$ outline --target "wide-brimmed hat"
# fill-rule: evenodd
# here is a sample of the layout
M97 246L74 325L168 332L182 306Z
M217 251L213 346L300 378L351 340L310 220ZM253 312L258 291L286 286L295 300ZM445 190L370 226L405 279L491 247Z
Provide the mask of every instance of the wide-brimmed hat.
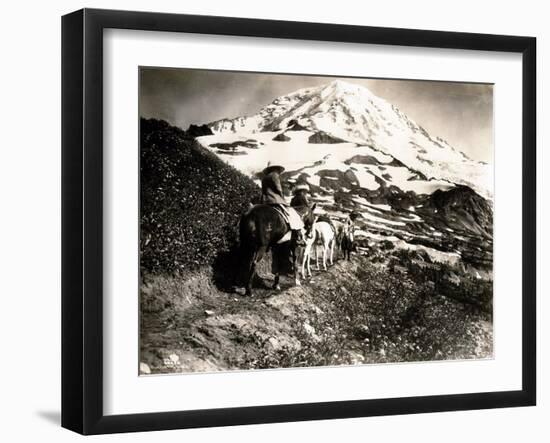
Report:
M293 189L293 192L297 192L302 190L309 191L309 185L306 183L297 183Z
M285 169L283 166L279 165L271 165L269 162L267 166L263 171L263 173L267 175L268 174L275 171L281 174L281 173L285 171Z

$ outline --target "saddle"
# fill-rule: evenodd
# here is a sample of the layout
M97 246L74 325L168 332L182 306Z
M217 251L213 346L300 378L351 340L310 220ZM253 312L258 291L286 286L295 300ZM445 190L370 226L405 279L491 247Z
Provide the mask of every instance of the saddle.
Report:
M293 231L299 229L303 228L303 221L299 213L292 207L288 208L284 206L280 205L269 205L279 214L280 214L289 229L286 233L281 239L277 241L277 244L285 243L291 240Z
M285 223L289 226L290 226L289 214L285 211L283 205L273 204L259 203L255 204L249 203L249 206L245 214L247 214L251 211L256 207L261 206L268 206L275 210L283 219Z
M286 224L290 227L290 221L288 212L286 211L282 205L270 205L273 209L281 215Z
M289 215L288 214L281 205L271 205L272 208L278 213L279 213L285 222L289 229L286 233L281 239L277 241L277 244L280 244L285 243L291 240L291 235Z
M328 223L334 232L336 234L337 234L337 230L334 224L332 219L326 215L320 215L317 219L316 221L319 222L324 222Z

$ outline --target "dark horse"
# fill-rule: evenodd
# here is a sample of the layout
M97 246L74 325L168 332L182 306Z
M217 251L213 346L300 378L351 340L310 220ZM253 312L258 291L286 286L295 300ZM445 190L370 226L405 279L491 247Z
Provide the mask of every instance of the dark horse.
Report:
M290 232L290 227L279 211L272 206L261 204L253 207L240 219L240 245L246 295L252 295L252 284L256 271L256 266L270 249L279 249L279 242ZM302 206L294 207L303 220L305 233L310 234L314 221L313 211L314 207ZM296 262L296 252L297 243L295 238L291 237L288 241L288 252L292 261L296 284L299 284ZM276 277L272 288L279 289L280 266L276 265L274 271ZM274 254L274 262L280 262L280 258Z
M343 252L345 260L351 260L351 251L355 251L354 232L353 226L348 226L346 225L343 230L342 238L341 243L341 248Z

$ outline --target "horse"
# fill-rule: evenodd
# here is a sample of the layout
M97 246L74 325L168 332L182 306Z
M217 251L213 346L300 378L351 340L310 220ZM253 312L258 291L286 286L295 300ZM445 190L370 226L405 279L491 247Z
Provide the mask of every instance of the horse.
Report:
M355 249L354 240L354 226L346 224L344 226L342 239L341 246L344 256L344 260L351 260L351 252Z
M323 249L323 268L326 272L327 268L327 254L329 259L330 265L333 265L334 251L336 240L336 234L334 229L329 222L325 221L319 221L314 224L314 227L317 239L320 241ZM317 252L317 248L315 248L317 266L317 270L320 270L319 263L319 258Z
M239 224L241 256L244 270L245 295L252 296L252 284L256 271L256 266L270 249L277 248L281 243L289 241L289 246L296 285L300 285L296 264L296 240L290 235L290 227L280 211L273 206L264 204L260 204L253 207L242 216ZM309 235L313 225L315 204L313 207L301 206L294 208L300 215L304 224L303 234ZM274 270L275 277L273 289L280 289L279 285L280 271L278 264Z
M345 226L344 223L338 220L332 220L332 224L335 230L335 255L337 260L340 256L340 252L341 250L344 231Z
M305 245L302 249L302 263L301 270L302 278L305 279L312 276L311 267L310 265L312 252L315 246L316 236L315 223L309 233L304 236Z

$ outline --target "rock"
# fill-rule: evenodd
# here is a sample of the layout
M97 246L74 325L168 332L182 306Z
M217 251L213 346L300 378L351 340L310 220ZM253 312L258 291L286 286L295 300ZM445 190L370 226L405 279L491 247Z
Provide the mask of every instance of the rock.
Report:
M213 135L213 133L211 129L205 124L201 125L197 125L191 124L186 132L186 134L190 137L196 137L208 135Z
M273 141L279 141L284 142L292 140L287 136L283 133L281 133L277 135L273 138Z
M309 335L314 336L316 335L316 331L315 331L314 327L313 327L306 322L304 322L303 326L305 330Z
M320 315L324 314L323 310L318 307L317 305L313 305L312 307L312 311L319 315ZM313 280L314 279L310 280L313 281Z
M369 155L355 155L349 159L344 162L345 164L350 165L353 163L357 164L372 165L379 165L381 164L376 157Z
M320 336L316 334L315 328L306 322L304 322L303 325L303 327L306 332L314 341L319 342L321 341L321 337L318 337Z
M171 354L169 357L171 361L175 364L177 364L179 361L179 356L176 354Z
M151 370L148 364L144 363L145 362L140 362L139 370L140 374L151 374Z
M287 125L287 130L292 131L305 131L309 129L305 127L300 124L297 120L293 119L289 121Z
M349 351L348 354L352 364L363 364L365 359L363 355L357 352L351 351Z
M313 134L308 138L308 142L314 144L327 144L344 143L345 141L337 137L331 135L322 131L318 131Z
M205 310L204 312L207 316L211 316L214 315L215 312L211 310Z

